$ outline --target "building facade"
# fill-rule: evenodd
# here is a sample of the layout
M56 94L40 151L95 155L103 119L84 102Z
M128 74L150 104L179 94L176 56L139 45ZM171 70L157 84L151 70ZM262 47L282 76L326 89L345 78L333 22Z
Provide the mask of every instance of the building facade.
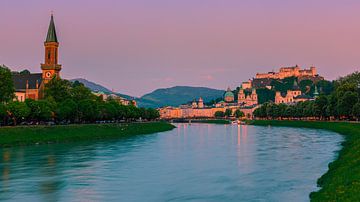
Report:
M238 96L238 104L241 106L251 106L258 105L258 96L255 88L252 89L251 94L247 95L245 93L243 88L242 87L239 91Z
M275 95L275 103L278 104L282 103L287 104L291 104L304 101L313 100L313 98L304 94L302 94L302 92L299 87L296 81L295 79L293 89L291 90L287 90L286 94L284 96L280 93L282 92L277 91Z
M316 67L311 67L308 69L302 69L297 65L293 67L281 67L279 71L279 72L258 73L256 75L256 79L282 79L290 77L315 77L317 76L317 72Z
M55 26L53 15L51 17L47 35L46 39L44 43L45 51L45 57L44 64L41 64L42 73L13 73L12 77L13 79L15 90L15 100L23 102L27 99L33 99L35 100L42 99L44 95L45 84L49 82L53 77L60 78L61 65L58 62L58 51L59 43L57 39L56 31Z

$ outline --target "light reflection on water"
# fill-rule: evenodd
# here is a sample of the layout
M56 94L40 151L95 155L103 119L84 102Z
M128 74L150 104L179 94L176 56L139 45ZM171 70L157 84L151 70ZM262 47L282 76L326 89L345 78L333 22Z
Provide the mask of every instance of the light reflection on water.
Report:
M9 148L0 148L0 200L23 201L308 201L309 192L316 190L316 181L327 169L328 163L332 161L336 155L336 151L340 149L341 136L327 131L304 129L248 126L200 124L178 124L176 129L172 131L150 135L141 135L123 139L98 142L90 142Z

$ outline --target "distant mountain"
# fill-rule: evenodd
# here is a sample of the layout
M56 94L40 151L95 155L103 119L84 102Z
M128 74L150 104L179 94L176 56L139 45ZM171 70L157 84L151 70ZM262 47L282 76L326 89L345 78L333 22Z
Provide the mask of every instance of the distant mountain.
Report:
M139 107L154 108L165 106L177 106L188 102L201 97L204 99L204 103L212 100L223 96L224 92L223 90L220 90L203 87L178 86L168 88L158 89L150 93L138 98L132 96L119 93L114 93L109 89L103 86L87 80L82 78L70 79L71 83L72 82L78 81L82 83L87 87L93 91L101 91L105 93L113 93L118 95L127 99L135 99L137 102Z
M93 91L101 91L108 94L113 93L118 95L127 99L134 99L134 97L129 95L113 92L109 89L103 86L93 82L87 80L82 78L75 78L77 79L73 79L69 80L72 82L79 81L81 83L82 83L88 88Z
M112 93L112 91L105 87L95 83L82 78L78 78L74 79L69 80L72 82L79 81L79 82L84 84L85 86L93 91L101 91L105 93Z
M224 92L223 90L220 90L203 87L178 86L173 87L169 88L158 89L150 93L145 95L140 98L141 100L151 102L157 106L155 107L170 106L177 106L188 102L201 97L204 99L204 102L208 102L212 100L223 96Z

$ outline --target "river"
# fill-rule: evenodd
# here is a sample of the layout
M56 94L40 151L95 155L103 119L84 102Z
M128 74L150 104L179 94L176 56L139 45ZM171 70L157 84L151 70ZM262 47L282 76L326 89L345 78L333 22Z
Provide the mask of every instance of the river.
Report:
M316 182L319 177L327 171L327 165L337 157L337 152L341 147L343 137L335 133L322 130L278 127L245 126L231 125L198 124L176 124L177 128L171 131L147 135L140 135L128 138L95 142L89 142L6 148L0 148L0 200L9 201L166 201L309 201L309 192L317 190Z

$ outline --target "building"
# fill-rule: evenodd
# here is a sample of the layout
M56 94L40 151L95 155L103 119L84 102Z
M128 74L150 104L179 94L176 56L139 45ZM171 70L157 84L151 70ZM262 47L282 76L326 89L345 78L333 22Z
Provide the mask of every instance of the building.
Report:
M291 90L287 90L286 94L284 95L281 94L281 92L277 91L275 97L275 103L278 104L282 103L286 104L290 104L299 102L303 102L308 100L312 100L313 98L310 96L303 94L302 93L295 79L293 89Z
M198 108L200 108L200 109L204 108L204 103L202 98L200 97L198 101Z
M243 89L251 89L252 87L252 81L250 78L248 81L244 82L242 82L241 87Z
M180 119L195 118L193 119L200 118L214 118L215 116L215 112L220 111L225 112L227 108L228 109L231 109L233 114L238 109L244 113L246 117L250 119L254 116L253 115L254 110L258 107L247 107L241 108L238 106L222 106L224 107L220 107L198 108L191 108L169 107L165 107L158 109L160 116L161 119Z
M137 106L137 104L136 100L132 99L127 99L120 96L116 94L112 93L105 93L101 91L94 91L96 92L91 92L95 95L99 97L104 101L111 99L121 104L126 106L130 105Z
M308 69L302 69L297 65L293 67L281 67L279 71L279 72L258 73L256 75L256 79L283 79L289 77L315 77L317 76L317 72L316 67L311 67Z
M51 17L46 39L44 43L45 51L45 57L44 64L41 64L42 73L25 73L23 74L19 73L15 73L12 75L15 89L15 99L22 102L26 99L33 99L35 100L42 99L44 95L44 90L45 84L49 82L53 77L60 78L60 73L62 66L58 62L58 51L59 43L57 38L54 19L52 14Z
M224 95L224 101L228 103L230 103L234 102L234 94L231 90L229 86L228 88Z
M252 89L251 94L246 95L244 89L241 88L239 91L238 96L238 104L241 106L253 106L258 105L258 96L255 88Z

